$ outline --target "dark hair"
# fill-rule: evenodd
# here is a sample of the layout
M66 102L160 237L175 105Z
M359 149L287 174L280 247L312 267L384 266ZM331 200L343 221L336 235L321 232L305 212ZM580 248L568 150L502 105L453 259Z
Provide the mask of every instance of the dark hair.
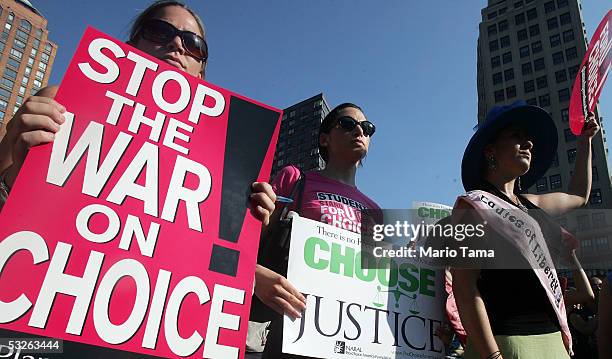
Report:
M189 12L193 17L195 19L204 39L206 39L206 32L204 24L200 17L191 9L181 1L169 0L157 0L139 14L135 19L130 29L129 38L127 42L132 45L135 43L137 38L144 23L152 18L160 10L169 6L177 6L182 8ZM203 67L206 68L207 60L203 61Z
M322 133L328 133L336 126L337 120L339 117L339 113L342 109L349 108L355 108L363 113L363 110L357 105L352 103L343 103L337 106L328 113L323 120L320 126L319 131L319 140ZM323 146L322 147L319 141L318 149L319 147L319 153L322 159L326 162L328 161L328 157L327 148Z

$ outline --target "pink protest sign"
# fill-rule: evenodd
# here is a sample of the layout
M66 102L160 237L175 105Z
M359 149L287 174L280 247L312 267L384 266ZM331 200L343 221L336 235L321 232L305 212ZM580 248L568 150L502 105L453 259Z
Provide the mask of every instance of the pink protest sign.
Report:
M86 356L82 349L102 350L102 357L115 357L125 351L164 357L235 358L243 357L261 224L247 210L247 197L252 181L267 181L279 128L281 112L193 77L104 34L90 28L84 34L55 99L67 108L66 121L52 144L32 149L0 216L0 324L1 330L57 338L75 343L77 354Z
M575 79L570 102L569 116L570 128L575 135L580 135L587 115L594 110L612 63L612 54L610 51L612 44L609 33L612 20L612 9L606 15L599 25L592 38L588 49Z

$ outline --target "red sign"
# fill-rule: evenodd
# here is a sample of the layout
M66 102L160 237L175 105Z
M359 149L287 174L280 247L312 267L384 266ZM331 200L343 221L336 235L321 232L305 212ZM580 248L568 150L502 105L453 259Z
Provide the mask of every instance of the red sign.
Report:
M610 36L610 27L612 27L612 10L610 10L599 25L594 35L591 40L590 45L575 79L570 103L569 116L570 128L575 135L581 134L585 119L589 112L593 112L610 69L612 62L612 55L611 51L612 43Z
M205 82L90 28L85 32L55 99L67 108L66 121L52 144L32 149L0 217L0 328L112 349L103 356L115 357L115 350L167 357L234 358L243 357L261 224L247 210L247 197L252 181L268 181L282 112Z

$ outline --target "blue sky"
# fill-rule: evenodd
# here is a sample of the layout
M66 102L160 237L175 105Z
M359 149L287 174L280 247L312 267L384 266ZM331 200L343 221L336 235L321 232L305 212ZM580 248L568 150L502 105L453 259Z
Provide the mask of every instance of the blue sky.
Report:
M224 1L186 1L203 19L207 27L210 58L207 74L208 81L279 108L283 108L323 91L331 106L348 101L360 104L377 128L368 156L358 174L358 187L385 208L407 208L414 199L451 204L461 191L460 164L464 148L473 132L477 110L476 75L476 48L481 10L486 4L485 0L441 1L393 0ZM31 0L34 5L49 19L50 38L60 45L50 83L59 83L86 26L91 25L116 38L125 39L132 19L151 2L140 0L113 0L97 1L83 0L49 1ZM610 8L609 0L583 0L583 13L588 35L592 35L598 23ZM601 112L605 119L612 116L612 92L608 83L601 97Z

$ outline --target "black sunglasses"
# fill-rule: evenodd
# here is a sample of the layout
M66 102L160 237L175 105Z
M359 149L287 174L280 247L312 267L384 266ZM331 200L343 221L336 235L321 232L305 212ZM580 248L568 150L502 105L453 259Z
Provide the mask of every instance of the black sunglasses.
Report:
M206 41L200 36L192 32L180 30L168 22L158 19L150 19L143 24L140 32L141 36L146 40L159 44L166 44L173 40L176 36L180 37L183 46L188 53L195 58L203 62L207 61L208 55L208 49Z
M338 122L339 126L347 131L352 131L358 124L362 129L365 136L372 137L375 132L375 125L369 121L362 121L360 122L351 117L347 116L342 117L338 118Z

